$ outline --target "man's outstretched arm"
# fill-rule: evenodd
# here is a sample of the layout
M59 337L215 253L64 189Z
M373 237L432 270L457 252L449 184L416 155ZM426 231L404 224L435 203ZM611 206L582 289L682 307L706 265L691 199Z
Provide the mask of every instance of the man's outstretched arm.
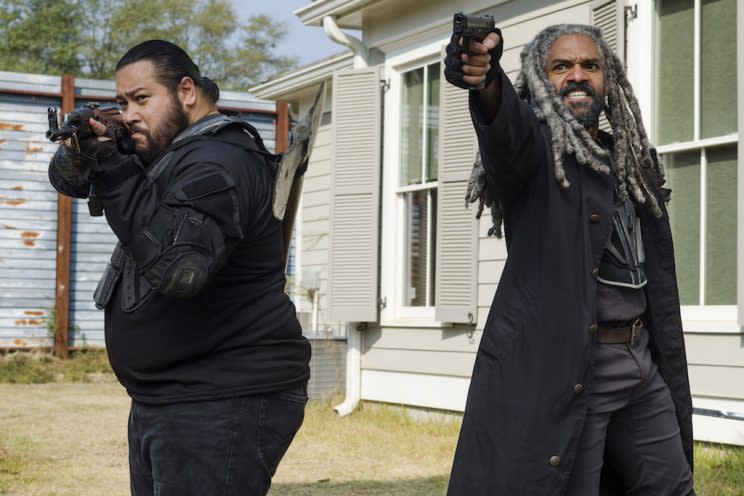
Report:
M489 186L504 204L509 204L522 189L544 158L544 142L540 133L540 124L529 104L519 99L499 63L503 48L503 39L499 30L494 30L480 43L474 40L470 44L470 54L462 52L462 39L452 38L448 46L445 61L445 76L450 83L467 89L484 84L483 89L470 89L470 109Z
M472 42L471 49L476 55L462 53L464 80L474 86L485 80L488 84L482 89L474 91L483 122L489 124L493 121L498 112L501 100L501 80L498 76L502 72L498 60L503 50L503 40L499 33L494 32L489 34L482 43ZM496 60L492 59L491 52L498 56Z

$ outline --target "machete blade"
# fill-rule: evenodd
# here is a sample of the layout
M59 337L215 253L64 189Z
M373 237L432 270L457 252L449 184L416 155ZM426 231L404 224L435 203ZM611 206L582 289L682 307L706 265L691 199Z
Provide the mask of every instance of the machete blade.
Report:
M322 81L313 103L307 113L293 128L290 134L290 142L288 151L282 158L279 165L274 185L273 198L273 215L278 220L283 220L286 212L289 195L296 175L300 170L300 175L304 174L303 167L309 160L325 106L325 81Z

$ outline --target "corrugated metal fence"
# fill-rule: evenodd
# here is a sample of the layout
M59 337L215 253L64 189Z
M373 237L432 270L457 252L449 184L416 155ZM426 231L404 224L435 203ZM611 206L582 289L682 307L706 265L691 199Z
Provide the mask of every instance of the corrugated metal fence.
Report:
M44 142L44 132L46 128L46 107L54 102L49 99L40 98L32 100L11 95L0 95L0 343L16 346L28 346L47 344L44 320L50 317L50 309L54 306L56 257L57 195L49 186L46 170L55 146Z
M90 217L85 201L59 196L48 182L47 166L57 146L45 139L48 106L62 107L62 114L90 101L112 101L115 93L113 81L0 72L0 348L31 348L51 345L53 322L63 331L56 345L58 354L65 355L70 346L103 346L103 313L94 309L92 293L113 249L116 240L103 217ZM287 144L287 105L257 100L247 93L224 91L218 104L223 111L239 115L256 127L270 150L285 151Z

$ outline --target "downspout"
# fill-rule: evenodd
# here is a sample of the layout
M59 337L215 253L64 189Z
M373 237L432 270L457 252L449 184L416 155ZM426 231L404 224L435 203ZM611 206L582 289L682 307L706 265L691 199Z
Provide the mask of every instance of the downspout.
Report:
M369 50L363 42L357 38L343 33L337 25L335 16L325 16L322 21L323 28L330 39L334 42L348 48L354 53L355 57L354 66L357 68L368 67Z
M362 332L353 325L349 323L347 326L347 343L346 366L346 396L343 402L333 407L339 416L345 416L350 414L358 407L361 397L361 358Z
M346 385L346 396L343 402L333 407L340 416L345 416L352 413L358 406L361 396L361 361L362 333L352 323L347 323ZM361 68L368 66L369 51L362 41L341 31L338 27L335 16L325 16L322 22L325 32L332 41L350 49L354 54L354 67Z

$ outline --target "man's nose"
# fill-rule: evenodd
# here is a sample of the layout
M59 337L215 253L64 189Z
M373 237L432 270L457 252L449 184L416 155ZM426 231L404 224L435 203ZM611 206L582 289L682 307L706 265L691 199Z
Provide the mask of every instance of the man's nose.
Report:
M140 121L140 119L139 115L128 108L122 112L125 123L129 126Z
M574 64L571 68L569 72L568 77L569 81L581 82L588 80L588 75L580 64Z

